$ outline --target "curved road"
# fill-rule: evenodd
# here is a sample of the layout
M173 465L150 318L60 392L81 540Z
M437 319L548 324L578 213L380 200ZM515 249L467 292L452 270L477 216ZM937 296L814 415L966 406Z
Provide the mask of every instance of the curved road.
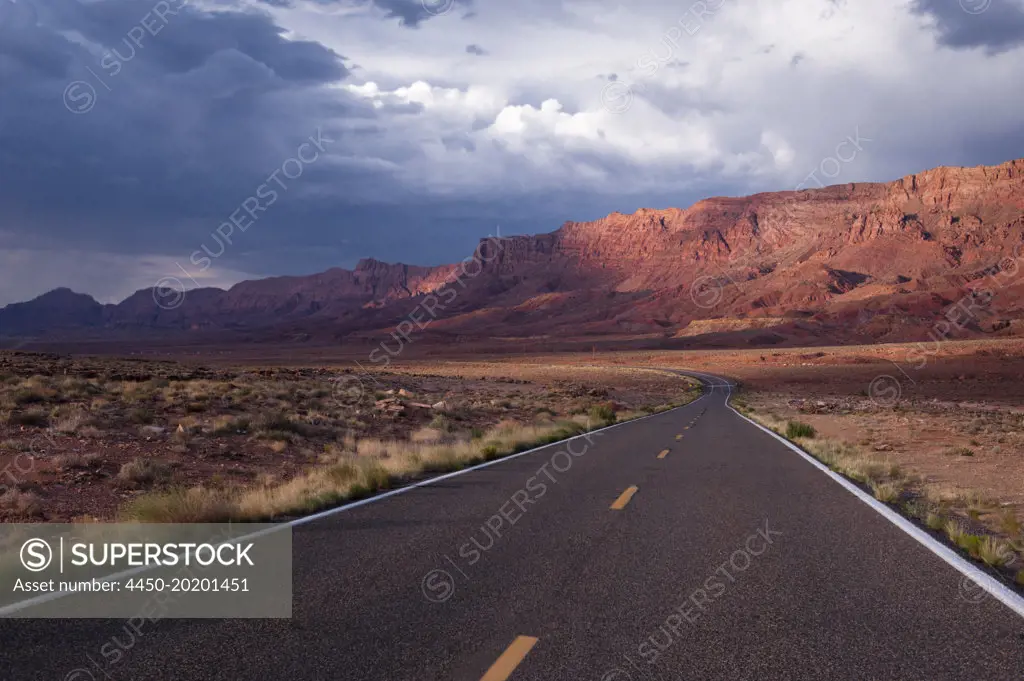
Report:
M1024 679L1024 619L1005 604L970 586L961 573L802 457L727 407L728 383L704 374L705 396L685 407L531 452L294 527L294 607L292 620L177 620L148 625L136 636L117 620L0 620L0 679L87 681L91 679L424 681L429 680L775 680L1014 680ZM114 663L98 651L116 636L124 654Z

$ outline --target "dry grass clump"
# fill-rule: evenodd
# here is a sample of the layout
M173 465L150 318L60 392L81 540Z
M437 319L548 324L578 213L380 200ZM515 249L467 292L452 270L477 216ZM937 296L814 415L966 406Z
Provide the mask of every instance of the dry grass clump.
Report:
M974 558L993 568L999 568L1015 562L1017 555L1009 543L991 535L979 535L971 533L957 520L951 519L944 524L943 530L951 542Z
M212 423L211 434L221 436L248 433L252 426L251 419L245 416L220 415L214 418Z
M51 459L51 464L54 470L61 471L76 470L92 468L102 462L102 457L97 453L81 454L74 453L59 455Z
M984 536L978 544L976 557L990 567L1001 567L1011 562L1014 557L1013 549L1005 542L993 536Z
M368 439L327 447L319 465L302 474L285 481L265 479L253 487L245 489L218 489L198 488L145 495L131 502L124 512L125 517L147 522L183 522L258 521L311 512L349 500L360 498L388 488L393 484L426 473L447 472L575 435L587 431L586 420L568 420L545 425L502 422L478 438L439 442ZM125 477L135 482L155 482L149 461L136 460L121 470Z
M123 485L136 487L147 486L168 481L171 475L170 467L164 462L152 459L137 458L127 463L123 464L117 476L117 481Z
M428 444L438 443L444 439L446 435L445 431L440 430L427 426L414 431L410 436L411 441L415 443Z
M259 487L244 492L237 498L234 511L237 519L252 521L311 512L349 500L358 499L388 488L392 480L392 475L385 467L375 462L357 462L345 461L334 465L315 469L281 484Z
M615 423L616 419L616 412L614 403L602 403L589 408L588 415L595 424L600 424L598 427Z
M204 523L228 521L233 519L234 505L221 491L198 487L189 489L175 489L167 492L143 495L135 499L122 511L124 519L158 523Z
M832 469L856 481L869 486L887 484L895 485L903 481L902 473L898 466L889 461L866 453L855 446L829 440L816 440L803 443L809 452ZM892 489L883 486L880 491L887 496L891 496Z
M259 437L269 439L289 439L290 434L301 435L306 434L308 426L292 419L283 412L266 412L259 415L251 421L251 429Z
M89 421L89 416L85 411L77 410L55 417L51 426L56 432L64 434L74 434Z
M796 421L788 421L786 428L786 437L790 439L803 438L814 438L816 434L815 428L808 424Z
M1021 536L1024 532L1024 528L1014 512L1011 508L1004 508L999 517L1000 530L1008 536L1013 537Z

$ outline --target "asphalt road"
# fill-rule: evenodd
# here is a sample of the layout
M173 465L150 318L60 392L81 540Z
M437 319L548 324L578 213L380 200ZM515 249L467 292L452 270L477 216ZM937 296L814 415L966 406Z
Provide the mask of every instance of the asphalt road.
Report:
M726 388L718 386L692 405L580 439L544 449L294 527L294 612L292 620L166 620L132 635L121 620L0 620L0 679L85 681L109 679L238 680L581 680L608 681L688 679L1011 680L1024 680L1024 619L995 599L964 592L961 574L806 461L725 406ZM115 637L124 654L112 664L98 652Z

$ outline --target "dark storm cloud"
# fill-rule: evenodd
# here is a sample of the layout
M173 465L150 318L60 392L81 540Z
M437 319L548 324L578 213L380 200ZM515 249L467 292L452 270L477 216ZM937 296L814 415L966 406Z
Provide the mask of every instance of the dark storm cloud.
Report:
M170 0L162 6L177 10L155 25L151 5L127 0L104 0L85 5L69 0L54 0L37 6L39 21L0 24L0 75L4 103L0 111L0 202L4 207L3 226L22 248L57 244L103 251L160 253L187 249L214 226L319 128L340 150L348 133L337 129L339 122L373 118L372 109L322 86L348 76L341 57L318 43L287 39L267 14L248 12L202 12ZM344 183L356 171L334 170L326 159L303 174L302 192ZM141 34L134 28L145 24L159 29ZM361 169L360 178L374 174Z
M354 6L363 6L372 5L383 11L386 18L399 20L399 24L411 28L417 28L425 21L450 14L459 6L466 8L472 4L472 0L312 0L317 4L325 6L337 5ZM294 7L297 3L292 0L259 0L265 4L277 7ZM464 13L462 18L468 18L472 13Z
M387 136L387 124L369 101L332 86L350 76L343 57L319 43L288 38L270 15L224 1L205 11L179 0L101 0L84 4L71 0L0 0L0 206L0 248L9 252L114 254L123 259L150 255L179 262L195 274L190 256L202 247L220 248L210 235L311 136L323 135L327 152L303 172L249 230L235 233L232 245L213 264L214 269L264 273L309 273L335 266L352 266L363 256L418 262L443 262L471 249L487 229L456 200L428 202L400 187L394 170L420 151L396 146ZM443 5L416 2L383 4L406 25L414 26L444 9ZM424 105L412 102L389 106L387 116L420 116ZM46 286L87 282L89 277L69 270L66 281L55 282L51 265ZM445 140L447 147L473 153L473 140L461 135ZM390 159L388 163L364 155L378 153ZM125 280L124 273L110 272L110 280ZM19 298L33 287L19 285ZM173 270L159 275L183 276Z
M54 28L78 31L87 40L106 46L115 60L148 62L165 73L184 73L197 69L215 55L235 51L271 70L277 77L288 81L317 83L339 80L347 74L338 55L318 42L290 41L283 37L284 29L275 25L265 14L231 11L197 12L186 6L186 0L167 0L163 3L141 4L135 0L110 0L84 5L74 1L65 0L55 5L59 10L53 18ZM162 5L162 11L153 11L155 5Z
M471 0L372 0L373 4L384 10L389 18L398 18L401 24L414 28L419 26L422 22L432 18L446 15L454 11L458 5L465 7L471 5Z
M991 52L1002 52L1024 43L1024 6L1017 0L915 0L915 12L933 17L942 44L955 48L983 47Z

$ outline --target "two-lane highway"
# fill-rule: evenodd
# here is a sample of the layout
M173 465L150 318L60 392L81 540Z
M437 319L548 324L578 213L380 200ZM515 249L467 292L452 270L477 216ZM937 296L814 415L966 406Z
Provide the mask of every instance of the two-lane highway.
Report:
M727 383L703 374L707 393L690 405L465 472L375 502L332 513L294 527L294 617L290 620L166 620L133 636L119 620L7 620L0 622L0 678L22 680L156 679L195 680L524 680L759 679L1014 680L1024 679L1024 619L995 598L964 598L961 573L806 460L727 407ZM113 664L99 652L114 636L124 653Z

